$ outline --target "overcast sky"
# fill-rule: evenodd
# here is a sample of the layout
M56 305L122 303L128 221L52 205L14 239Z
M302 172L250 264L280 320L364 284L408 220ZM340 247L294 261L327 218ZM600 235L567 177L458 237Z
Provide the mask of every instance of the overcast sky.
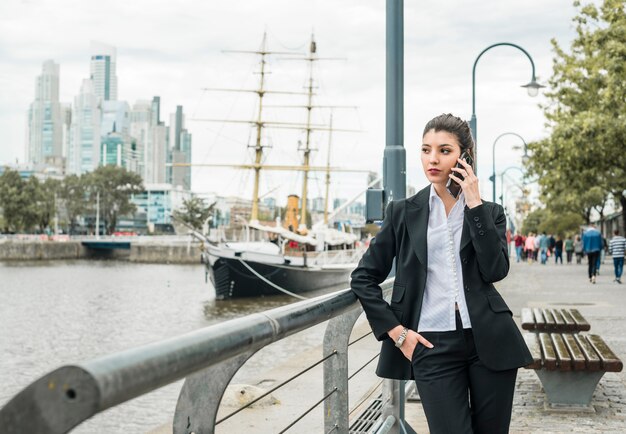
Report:
M190 118L252 119L257 104L253 95L202 91L203 87L254 88L258 82L258 57L224 52L223 50L257 50L266 31L270 50L306 52L312 31L316 38L319 56L344 59L316 62L318 104L357 106L353 109L334 110L334 127L362 130L358 133L334 133L331 164L337 166L380 171L385 141L385 0L279 0L181 1L3 0L0 5L0 164L25 160L26 112L34 96L34 84L43 62L49 58L60 64L61 101L72 102L89 70L90 41L99 41L117 47L118 96L129 103L159 95L162 102L162 120L168 121L177 104L183 106L193 138L193 163L251 163L253 156L247 145L254 143L254 134L249 127L220 123L191 122ZM419 147L423 126L430 118L447 111L467 119L471 116L471 71L475 58L485 47L498 42L511 42L523 46L534 59L539 80L545 82L552 72L551 37L567 48L575 33L571 20L576 12L570 0L529 0L522 2L488 0L404 1L405 40L405 138L408 183L419 188L426 185L419 161ZM529 142L546 136L541 108L542 97L530 98L520 86L531 80L530 62L518 49L499 46L483 56L477 66L476 90L479 148L479 173L483 195L490 200L491 149L494 139L503 132L516 132ZM197 168L192 171L194 191L250 196L253 174L246 170ZM303 91L307 72L305 62L274 59L269 64L268 89ZM296 164L301 160L296 148L304 135L298 131L268 130L267 162ZM300 182L296 174L264 171L260 193L280 198L300 191ZM521 141L511 136L499 140L496 150L496 171L521 164L522 151L511 149ZM332 196L349 197L366 186L366 174L333 174ZM304 120L304 110L267 108L267 120ZM328 136L317 132L314 136L313 164L325 164ZM265 104L301 104L305 98L267 97ZM323 193L323 175L313 177L310 198ZM319 110L313 115L315 123L328 123L329 110ZM509 171L512 179L517 177L516 171ZM515 187L506 194L515 195Z

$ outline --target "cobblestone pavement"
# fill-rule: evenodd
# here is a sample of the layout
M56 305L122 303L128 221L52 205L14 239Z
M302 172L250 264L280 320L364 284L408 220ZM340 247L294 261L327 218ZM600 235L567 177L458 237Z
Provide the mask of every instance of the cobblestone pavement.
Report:
M590 333L599 334L619 358L626 362L626 284L622 285L613 282L613 266L611 257L607 257L601 268L596 284L589 283L586 264L556 265L550 261L547 265L535 263L513 263L508 277L496 285L512 310L518 324L521 307L576 307L591 324ZM595 391L590 411L545 409L545 396L538 378L533 370L520 369L518 376L511 427L511 434L578 433L626 433L626 373L605 373ZM428 431L420 404L408 404L407 409L407 421L421 434Z

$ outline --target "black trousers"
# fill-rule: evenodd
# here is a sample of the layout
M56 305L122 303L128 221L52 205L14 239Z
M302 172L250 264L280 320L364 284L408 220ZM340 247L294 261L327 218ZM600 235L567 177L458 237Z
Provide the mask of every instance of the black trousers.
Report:
M598 270L597 269L598 259L600 255L600 251L595 251L597 252L591 252L587 253L588 261L588 275L590 279L593 276L597 275Z
M428 423L431 434L503 434L508 433L511 416L517 369L502 371L492 371L485 367L478 358L471 329L464 330L457 310L456 331L442 332L426 332L420 333L433 344L435 348L429 349L419 344L413 355L413 368L416 383Z

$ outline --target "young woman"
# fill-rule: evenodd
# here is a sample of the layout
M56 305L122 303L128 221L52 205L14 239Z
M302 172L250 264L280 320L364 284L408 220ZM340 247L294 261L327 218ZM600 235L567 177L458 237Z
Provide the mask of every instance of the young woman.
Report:
M505 232L505 217L502 206L481 200L476 176L471 166L459 158L464 151L473 154L473 141L466 121L447 113L430 120L424 129L420 160L430 185L410 198L389 203L381 230L371 242L369 248L352 274L351 288L360 300L375 335L382 343L377 373L381 377L406 380L415 379L431 434L507 433L509 428L517 369L533 362L532 358L505 302L492 284L508 275L509 265ZM379 284L387 278L395 258L395 279L390 304L383 299ZM456 199L445 189L449 178L460 184L462 192Z

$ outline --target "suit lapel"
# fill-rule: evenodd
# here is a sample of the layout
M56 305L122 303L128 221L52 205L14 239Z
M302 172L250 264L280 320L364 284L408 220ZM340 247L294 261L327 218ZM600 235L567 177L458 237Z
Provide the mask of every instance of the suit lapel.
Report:
M429 214L429 206L428 202L430 194L430 185L414 195L411 200L407 201L407 205L405 215L405 223L412 247L420 263L427 267L427 233Z
M468 222L464 220L462 230L460 246L460 251L461 251L470 243L471 239L469 231L469 227Z

